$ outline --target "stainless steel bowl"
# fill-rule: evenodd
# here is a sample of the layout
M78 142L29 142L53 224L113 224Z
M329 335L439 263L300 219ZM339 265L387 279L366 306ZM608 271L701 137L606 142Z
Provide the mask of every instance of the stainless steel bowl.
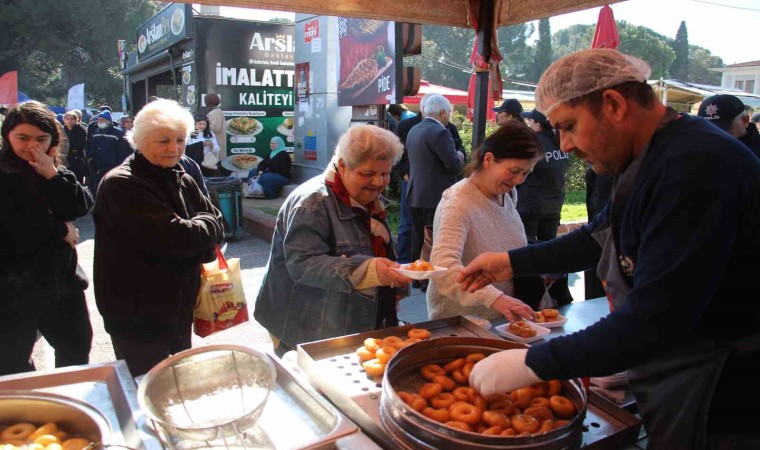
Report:
M107 420L98 410L86 403L64 396L51 393L28 391L7 390L0 392L0 423L8 425L24 422L40 425L50 422L54 422L69 434L84 437L92 442L109 444L112 432Z
M467 337L446 337L420 342L399 350L388 363L383 380L380 413L381 422L385 429L403 448L432 450L443 448L455 448L465 450L506 449L543 449L554 450L576 448L581 444L582 426L586 411L587 396L580 380L563 381L564 394L575 404L578 415L566 426L541 435L526 437L491 436L453 429L426 417L405 404L395 391L402 390L416 392L426 381L419 376L420 367L429 364L442 364L471 353L483 353L487 355L504 350L527 347L522 344L490 339Z
M276 377L275 367L267 355L248 347L233 345L213 345L183 351L163 361L150 370L141 382L138 391L138 400L146 415L163 427L171 434L182 438L196 440L213 440L229 436L240 436L242 431L254 425L261 414L269 394L275 383Z

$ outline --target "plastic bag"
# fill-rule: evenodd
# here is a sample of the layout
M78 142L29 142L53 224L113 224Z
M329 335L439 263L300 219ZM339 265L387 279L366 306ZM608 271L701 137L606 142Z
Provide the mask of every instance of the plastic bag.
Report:
M265 197L264 190L263 192L263 187L259 184L255 178L251 178L250 182L246 191L245 197L250 198L260 198Z
M550 309L555 309L557 306L557 302L551 295L549 291L553 284L554 284L554 280L545 280L544 285L544 292L539 302L537 310Z
M204 337L248 321L249 317L240 271L240 258L232 258L226 261L218 246L216 248L217 260L203 265L201 276L201 286L194 312L193 328L196 335Z
M210 170L214 170L218 168L217 167L219 161L217 155L212 151L204 152L204 157L201 165L206 168Z

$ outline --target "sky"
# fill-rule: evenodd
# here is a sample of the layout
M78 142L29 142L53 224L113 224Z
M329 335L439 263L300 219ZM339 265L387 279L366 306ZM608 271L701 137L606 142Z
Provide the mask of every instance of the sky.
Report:
M760 0L627 0L610 5L616 20L624 20L635 25L646 26L663 35L674 38L682 20L685 20L690 44L704 47L723 59L725 64L730 64L760 60L760 46L755 42L757 35L757 28L760 23ZM550 18L552 33L575 24L596 24L600 7ZM222 15L249 19L266 20L272 17L286 17L294 20L294 14L238 8L222 7Z

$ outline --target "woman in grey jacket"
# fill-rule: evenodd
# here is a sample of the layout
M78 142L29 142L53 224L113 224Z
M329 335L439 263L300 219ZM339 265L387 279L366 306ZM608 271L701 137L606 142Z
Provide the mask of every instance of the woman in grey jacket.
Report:
M390 132L373 126L361 126L352 128L340 138L334 156L325 173L304 183L289 196L278 214L266 275L257 299L254 316L272 335L276 351L280 356L300 343L397 325L396 306L399 290L412 280L395 271L395 252L380 195L389 183L391 168L401 155L402 147L397 137Z

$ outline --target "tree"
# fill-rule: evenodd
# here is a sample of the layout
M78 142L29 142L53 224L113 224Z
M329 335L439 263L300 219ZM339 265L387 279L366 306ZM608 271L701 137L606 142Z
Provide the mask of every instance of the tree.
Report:
M629 24L625 21L616 21L621 44L619 48L621 52L626 53L646 61L652 69L651 79L655 79L667 77L668 71L675 57L674 53L669 44L668 38L646 27ZM590 48L595 26L591 25L574 25L555 33L552 40L556 59L572 52Z
M694 45L689 45L689 70L688 75L685 81L696 83L712 85L720 85L721 81L721 73L708 69L724 67L725 65L720 57L711 54L710 50Z
M672 42L671 47L675 54L675 58L670 68L669 73L670 78L686 81L689 77L689 51L688 34L685 21L681 21L675 40Z
M64 104L68 90L72 85L85 82L87 99L94 104L108 103L113 106L118 105L124 82L118 72L117 40L135 41L135 28L156 13L160 3L153 0L107 1L97 0L68 0L64 2L53 0L22 1L0 0L0 66L0 74L14 69L19 71L19 89L36 99L52 104Z
M540 19L538 25L539 37L535 44L536 48L534 62L534 71L532 75L532 80L537 82L543 73L553 61L552 56L552 40L551 36L550 23L548 18Z
M535 48L528 44L527 39L535 32L535 27L533 23L525 23L503 27L498 30L498 42L500 51L503 57L503 68L502 73L505 78L510 79L533 82L538 80L533 80ZM517 89L530 89L519 85L518 84Z
M475 37L473 29L428 25L423 25L421 55L404 58L404 65L420 67L422 78L434 84L438 84L458 89L467 90L471 69L469 59Z

